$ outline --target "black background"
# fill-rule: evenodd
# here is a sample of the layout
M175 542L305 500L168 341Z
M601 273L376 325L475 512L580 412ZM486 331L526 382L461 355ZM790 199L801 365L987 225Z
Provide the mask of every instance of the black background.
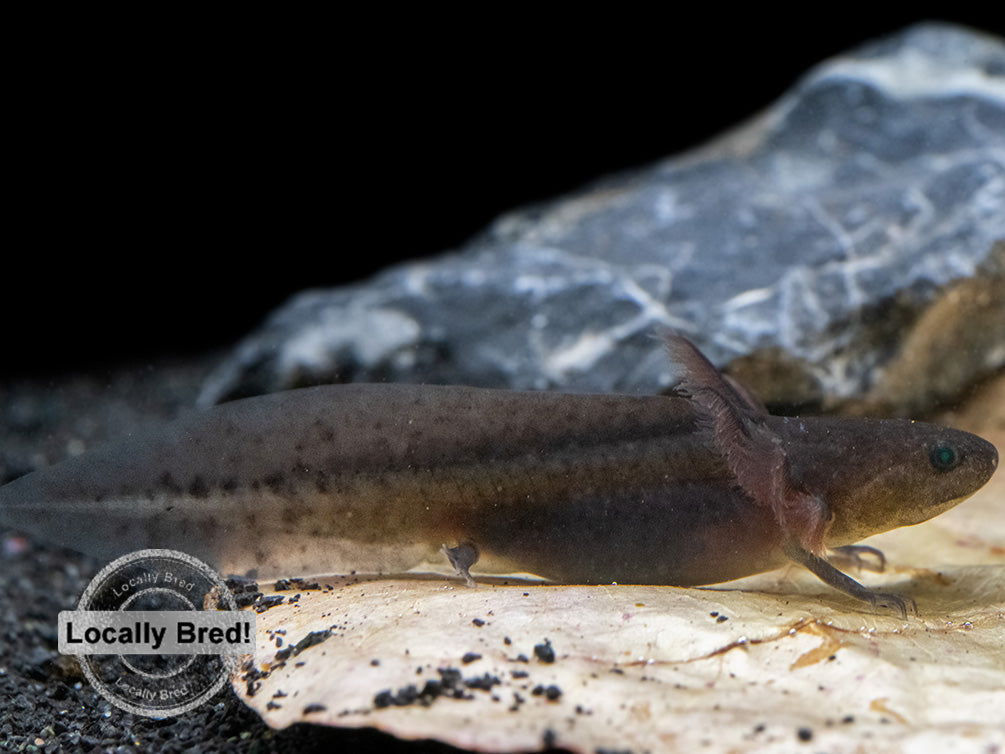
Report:
M816 62L922 19L917 13L736 18L720 7L690 8L690 20L634 15L539 19L528 9L503 6L482 17L402 17L388 8L387 17L213 20L194 19L134 20L127 33L76 34L73 21L33 31L7 97L9 191L2 302L3 360L0 377L47 375L196 353L232 343L297 290L363 279L390 263L458 247L504 211L563 194L608 173L640 166L701 143L767 107ZM940 18L998 33L990 9L981 15L943 14Z

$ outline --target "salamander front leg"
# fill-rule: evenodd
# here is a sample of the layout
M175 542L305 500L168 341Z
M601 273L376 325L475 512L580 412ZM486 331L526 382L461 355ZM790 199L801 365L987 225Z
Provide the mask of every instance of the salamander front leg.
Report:
M794 542L785 547L786 555L812 572L823 582L847 594L876 606L888 607L896 610L906 619L908 607L917 615L917 606L913 599L898 594L872 591L840 571L827 561L809 552Z
M479 551L476 545L469 541L465 541L452 548L448 548L446 544L442 544L441 551L448 559L458 575L464 578L467 585L470 587L476 586L476 582L470 574L469 570L477 561L479 557Z

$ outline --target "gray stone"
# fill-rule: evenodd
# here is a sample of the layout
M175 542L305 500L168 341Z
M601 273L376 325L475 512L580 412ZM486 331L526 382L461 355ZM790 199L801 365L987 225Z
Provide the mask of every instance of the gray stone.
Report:
M762 115L708 146L637 172L604 180L574 196L504 216L461 252L390 269L366 284L300 294L240 345L203 386L202 403L318 382L381 380L651 393L671 386L674 375L652 334L661 325L682 328L717 364L726 365L773 406L830 408L863 395L892 412L923 411L1005 364L1003 281L983 283L981 297L960 294L959 280L994 278L993 242L1005 238L1005 45L1000 39L945 25L921 25L823 63ZM937 336L943 348L936 363L904 360L904 343L917 355L929 348L922 317L949 295L966 304L963 317L948 305ZM963 337L976 326L984 328L981 339Z

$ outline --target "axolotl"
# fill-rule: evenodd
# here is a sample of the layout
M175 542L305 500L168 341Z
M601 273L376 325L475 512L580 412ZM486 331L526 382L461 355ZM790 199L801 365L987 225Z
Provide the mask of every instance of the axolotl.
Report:
M663 339L682 376L676 395L642 396L521 392L453 386L390 384L348 384L305 388L226 403L19 478L0 488L0 522L104 559L142 548L173 548L202 558L226 574L254 571L259 578L357 572L395 574L444 556L467 580L475 563L483 573L526 572L560 584L709 585L763 572L795 561L846 594L905 613L911 599L868 589L839 569L852 561L879 569L883 555L854 543L873 534L925 521L960 503L988 482L999 461L995 447L974 434L915 421L769 415L747 392L724 377L685 336L671 330Z

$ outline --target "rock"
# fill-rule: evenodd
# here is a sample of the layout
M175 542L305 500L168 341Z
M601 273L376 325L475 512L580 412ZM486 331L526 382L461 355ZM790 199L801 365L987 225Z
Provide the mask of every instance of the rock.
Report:
M975 379L1001 370L1001 365L1005 360L1005 240L995 244L992 254L981 266L977 277L960 280L947 286L940 296L919 318L907 334L896 356L886 366L881 378L859 407L861 413L882 412L907 416L951 402L973 384Z
M994 282L993 244L1005 235L1005 44L997 38L942 24L925 24L822 63L760 117L705 147L628 175L608 178L574 196L503 217L461 252L390 269L366 284L300 294L245 340L205 383L201 403L320 382L385 380L588 391L656 392L673 384L673 372L652 335L660 324L683 328L717 364L728 367L776 409L831 408L864 395L888 412L925 411L1005 364L1001 333L1002 285Z

